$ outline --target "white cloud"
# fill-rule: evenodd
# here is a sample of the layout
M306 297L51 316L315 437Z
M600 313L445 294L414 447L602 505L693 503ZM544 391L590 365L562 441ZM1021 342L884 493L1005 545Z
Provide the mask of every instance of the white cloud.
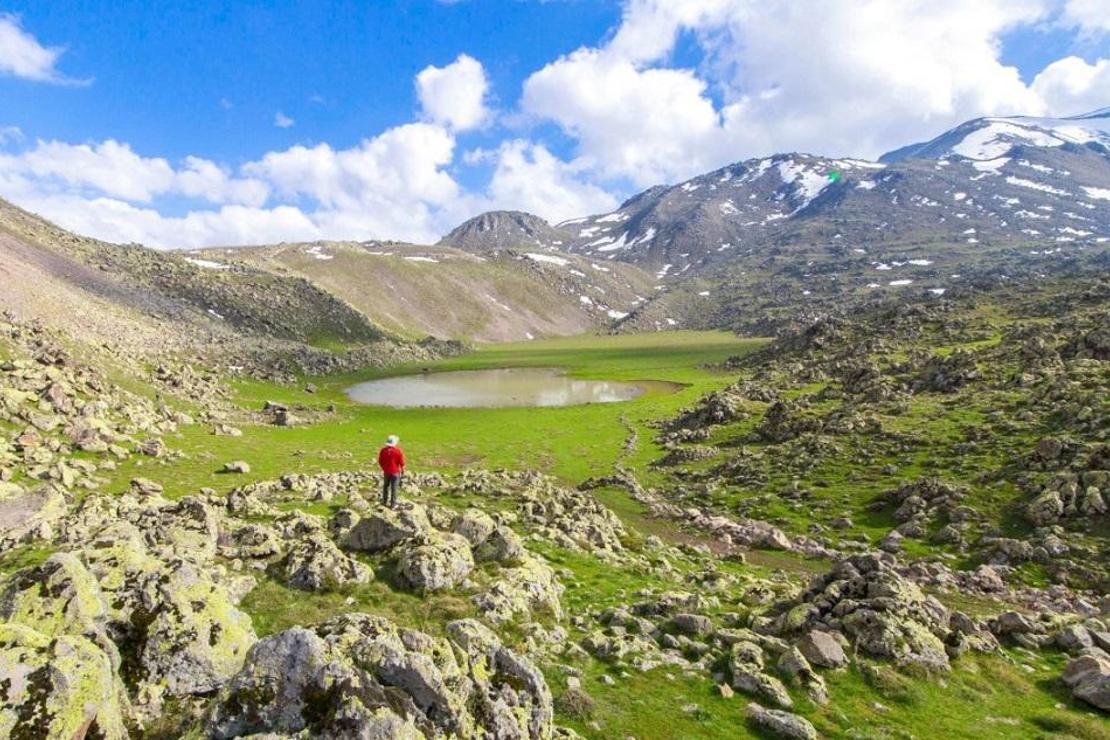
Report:
M427 123L415 123L390 129L347 150L336 150L325 144L275 151L242 166L237 173L204 158L187 157L176 167L164 159L139 156L126 144L114 141L77 145L42 140L24 152L0 152L0 194L73 230L113 241L133 241L164 247L245 244L299 239L388 237L430 242L485 203L480 198L463 193L445 169L454 159L455 139L444 127ZM194 209L181 216L161 215L158 200L164 196L201 200L218 205L219 209Z
M214 203L233 203L257 207L262 205L267 201L269 194L269 186L263 181L252 178L236 178L225 168L211 161L197 157L190 156L185 158L183 166L175 174L174 190L186 196L204 199Z
M281 128L290 128L295 124L295 120L280 111L275 113L274 120L274 126Z
M458 185L442 168L452 162L455 142L450 133L440 126L424 123L413 123L391 129L350 149L335 150L325 143L313 147L295 146L284 151L268 153L258 161L244 165L244 172L271 182L278 191L287 196L306 196L331 209L362 208L419 201L443 204L458 195Z
M1078 57L1072 56L1054 62L1039 73L1033 81L1032 88L1044 103L1047 109L1057 115L1072 115L1085 113L1106 106L1110 101L1110 59L1099 59L1093 65Z
M46 188L91 188L110 196L141 202L148 202L157 194L166 192L173 187L174 172L167 160L160 158L147 158L137 155L128 144L109 139L98 144L86 144L74 145L57 141L38 141L34 147L19 154L0 154L0 170L36 178Z
M24 135L21 129L17 126L0 126L0 146L12 142L18 142L24 140Z
M122 200L107 198L88 199L70 195L24 198L24 207L48 217L65 227L82 234L91 234L108 241L124 243L136 242L152 246L179 247L256 244L321 238L321 231L313 221L296 207L280 206L270 209L231 205L214 210L193 211L179 217L166 216L152 208L137 207Z
M497 152L491 154L497 164L487 193L492 208L521 210L537 214L554 223L586 214L610 211L617 205L616 199L600 187L584 181L580 169L559 160L541 145L521 140L504 141Z
M0 14L0 73L34 81L63 84L84 84L84 82L68 78L56 69L56 65L64 50L60 47L45 47L32 35L23 29L18 17L10 14Z
M553 121L577 141L576 157L601 177L623 176L640 186L681 179L736 159L789 150L874 157L889 149L936 135L940 131L974 116L1053 112L1038 90L1023 83L1017 70L1000 62L1002 35L1011 29L1046 18L1051 10L1048 0L937 0L928 3L910 2L804 3L786 0L630 0L617 31L602 47L581 49L555 61L533 74L525 83L522 107L527 114ZM697 69L675 69L667 65L681 33L689 34L705 56Z
M1063 19L1066 23L1076 26L1089 33L1110 33L1110 0L1067 0L1063 14Z
M706 95L706 84L687 70L657 68L641 69L617 55L582 49L551 64L532 75L524 86L523 107L529 114L555 121L578 141L581 159L604 177L627 176L638 184L651 184L700 171L713 161L713 147L705 147L720 133L720 116Z
M444 67L427 66L416 77L416 91L425 116L430 120L460 131L478 128L485 124L489 118L486 100L489 85L483 66L475 59L463 53L452 63Z
M178 194L203 199L216 203L240 203L259 205L266 200L268 190L266 184L255 180L234 178L224 169L209 160L188 156L177 170L166 159L144 157L135 153L128 144L110 140L92 144L75 145L57 141L41 141L19 153L0 152L0 172L12 177L18 176L34 184L40 193L84 193L91 190L95 195L148 204L159 195ZM12 137L9 141L17 142L22 137Z

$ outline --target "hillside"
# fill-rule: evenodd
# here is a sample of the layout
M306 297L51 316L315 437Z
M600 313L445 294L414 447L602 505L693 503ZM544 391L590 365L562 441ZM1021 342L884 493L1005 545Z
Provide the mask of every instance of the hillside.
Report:
M377 325L399 335L417 338L428 336L484 341L524 340L542 336L567 335L603 329L635 308L651 290L651 278L632 265L602 264L588 258L546 251L504 250L478 255L448 247L427 247L391 242L339 243L323 242L186 253L185 258L216 274L243 267L306 280L316 288L341 299Z
M62 330L85 345L106 347L131 360L157 361L173 356L203 357L210 362L247 366L264 372L278 365L321 368L343 359L313 348L317 345L376 346L375 354L384 357L406 349L347 303L299 278L280 275L245 266L219 271L208 270L174 253L161 252L136 245L117 245L75 235L0 200L0 247L4 258L0 264L0 304L20 318L33 319ZM409 348L417 355L427 354L423 349Z

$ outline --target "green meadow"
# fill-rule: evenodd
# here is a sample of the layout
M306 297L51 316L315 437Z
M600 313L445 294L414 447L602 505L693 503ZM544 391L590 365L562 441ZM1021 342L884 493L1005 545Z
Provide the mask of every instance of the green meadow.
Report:
M310 473L370 467L385 436L399 434L412 471L453 471L469 467L536 469L576 484L587 477L610 472L629 434L621 419L638 427L673 414L705 394L734 380L736 374L712 369L712 365L760 346L764 340L743 339L721 332L671 332L628 336L589 336L483 346L467 354L441 361L338 376L305 378L292 386L253 381L234 381L235 403L245 411L259 411L267 400L290 404L298 415L311 419L314 423L288 428L242 422L243 437L214 437L205 425L190 425L166 443L186 454L180 460L154 461L136 458L121 465L116 478L124 484L131 476L149 474L153 465L170 496L184 495L205 486L222 490L250 479L267 479L294 472ZM627 402L548 408L420 408L396 409L358 405L347 398L346 390L356 383L374 378L418 372L496 368L501 367L560 367L574 377L631 381L655 381L644 395ZM242 459L251 465L251 474L232 478L219 472L226 461ZM317 387L313 394L304 389L310 382Z

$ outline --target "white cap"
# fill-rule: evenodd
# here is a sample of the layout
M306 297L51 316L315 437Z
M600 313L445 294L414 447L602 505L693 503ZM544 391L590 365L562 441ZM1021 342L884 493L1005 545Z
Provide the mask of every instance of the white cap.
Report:
M396 435L389 435L386 440L386 445L391 447L396 446L399 442L399 437Z

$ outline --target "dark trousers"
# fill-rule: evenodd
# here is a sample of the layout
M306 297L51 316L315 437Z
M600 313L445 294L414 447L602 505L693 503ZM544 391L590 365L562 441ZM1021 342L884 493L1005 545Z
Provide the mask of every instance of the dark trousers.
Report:
M381 503L386 506L392 508L396 506L398 493L400 487L401 475L393 475L383 474L383 483L381 497Z

